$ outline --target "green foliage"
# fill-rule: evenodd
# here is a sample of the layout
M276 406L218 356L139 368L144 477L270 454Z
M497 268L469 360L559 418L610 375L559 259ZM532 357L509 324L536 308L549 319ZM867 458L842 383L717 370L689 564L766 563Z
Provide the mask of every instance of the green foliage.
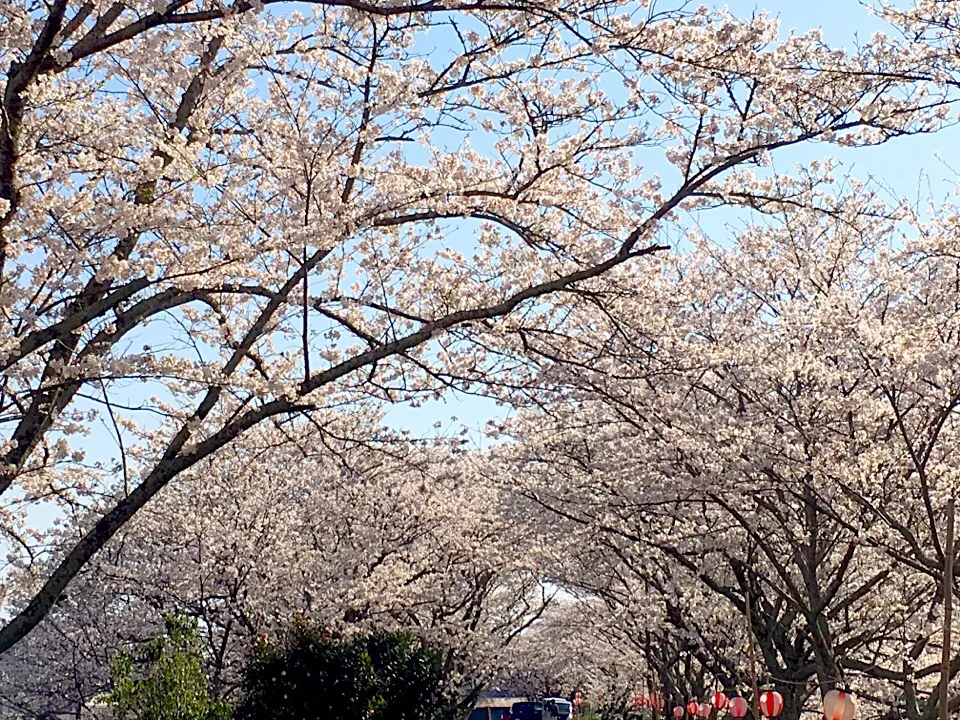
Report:
M381 633L351 638L334 637L302 622L297 622L280 644L261 643L245 672L243 700L235 712L238 720L444 720L454 715L455 703L445 689L445 675L439 653L418 643L409 635L401 633Z
M182 617L166 617L164 633L140 646L135 652L120 652L111 663L112 690L106 700L117 720L229 720L230 708L225 702L210 696L198 648L196 624Z

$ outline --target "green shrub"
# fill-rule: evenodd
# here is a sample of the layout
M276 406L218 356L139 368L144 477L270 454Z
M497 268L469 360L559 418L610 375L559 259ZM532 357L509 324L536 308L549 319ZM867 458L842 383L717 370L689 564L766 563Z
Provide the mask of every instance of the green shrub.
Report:
M454 705L445 689L443 666L439 653L416 642L410 635L401 633L379 633L353 638L335 637L299 621L278 644L261 643L245 672L242 700L235 713L237 720L443 720L453 714Z
M166 617L163 634L145 643L132 652L122 651L111 662L111 691L106 700L117 720L227 720L230 716L230 708L225 702L210 695L198 648L196 624L182 617Z

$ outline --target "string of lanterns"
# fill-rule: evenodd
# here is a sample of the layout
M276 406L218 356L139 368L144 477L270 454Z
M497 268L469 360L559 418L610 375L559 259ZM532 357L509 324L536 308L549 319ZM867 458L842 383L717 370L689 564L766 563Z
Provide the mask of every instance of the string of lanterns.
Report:
M665 705L664 699L655 693L649 696L645 696L641 694L634 695L632 702L634 708L639 708L643 707L648 708L654 708L662 710Z
M740 720L748 714L749 706L745 698L738 696L728 698L721 690L713 694L712 703L699 703L695 700L691 700L685 708L679 705L673 708L673 715L676 720L681 720L685 712L694 718L709 718L714 711L726 710L728 715L736 720ZM776 718L783 711L783 699L781 694L775 691L766 691L760 695L760 712L766 718ZM852 720L853 714L837 716L828 715L825 720Z
M686 706L676 705L671 712L675 720L681 720L686 713L692 718L707 719L715 712L726 710L728 715L735 720L741 720L749 713L749 705L746 699L739 695L729 698L720 690L712 697L712 703L698 703L696 699L689 701ZM858 704L855 695L847 691L833 689L823 697L823 711L825 720L854 720ZM761 693L759 699L759 709L762 716L770 720L779 716L784 708L784 698L778 691L768 690Z
M725 710L729 716L735 720L742 720L749 712L749 704L744 697L737 695L728 698L721 690L714 694L711 703L700 703L695 699L690 700L686 706L678 705L671 710L674 720L682 720L685 714L697 719L704 720L711 717L713 713ZM823 699L823 712L825 720L853 720L858 706L856 696L847 691L834 689L826 693ZM780 715L784 706L783 696L775 690L766 690L759 695L759 711L763 717L772 720ZM645 708L664 710L665 703L662 697L655 693L648 696L641 694L634 695L632 702L634 709ZM574 697L573 704L578 707L584 702L579 690Z

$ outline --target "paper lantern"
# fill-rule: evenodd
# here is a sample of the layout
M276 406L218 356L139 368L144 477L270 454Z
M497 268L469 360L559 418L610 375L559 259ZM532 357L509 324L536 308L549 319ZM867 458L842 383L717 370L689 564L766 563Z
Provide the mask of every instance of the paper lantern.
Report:
M729 715L737 720L740 720L748 714L749 708L748 704L745 698L738 696L730 699L729 701L727 710Z
M637 708L641 707L644 703L644 699L642 695L638 694L633 696L632 700L633 708Z
M828 692L823 698L825 720L853 720L857 709L857 701L855 696L849 692L833 689Z
M683 706L675 706L672 712L675 719L680 720L683 716L685 711Z
M698 707L698 717L703 718L709 718L713 708L710 704L706 703L701 703Z
M727 707L728 699L726 695L721 691L717 691L713 697L713 706L717 708L717 710L722 710Z
M783 698L781 694L775 691L766 691L761 694L759 699L760 711L762 715L768 718L775 718L780 714L783 708Z
M698 706L696 699L689 701L686 707L688 714L692 717L697 717Z

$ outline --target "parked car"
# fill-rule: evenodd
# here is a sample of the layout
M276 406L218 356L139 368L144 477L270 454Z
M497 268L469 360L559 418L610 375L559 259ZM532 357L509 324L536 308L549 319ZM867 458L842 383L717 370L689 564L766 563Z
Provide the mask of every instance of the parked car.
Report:
M543 720L543 712L544 706L543 702L536 701L514 703L511 708L510 720Z
M482 695L478 700L468 719L471 720L511 720L511 708L515 701L520 702L522 698L501 697L492 695Z

